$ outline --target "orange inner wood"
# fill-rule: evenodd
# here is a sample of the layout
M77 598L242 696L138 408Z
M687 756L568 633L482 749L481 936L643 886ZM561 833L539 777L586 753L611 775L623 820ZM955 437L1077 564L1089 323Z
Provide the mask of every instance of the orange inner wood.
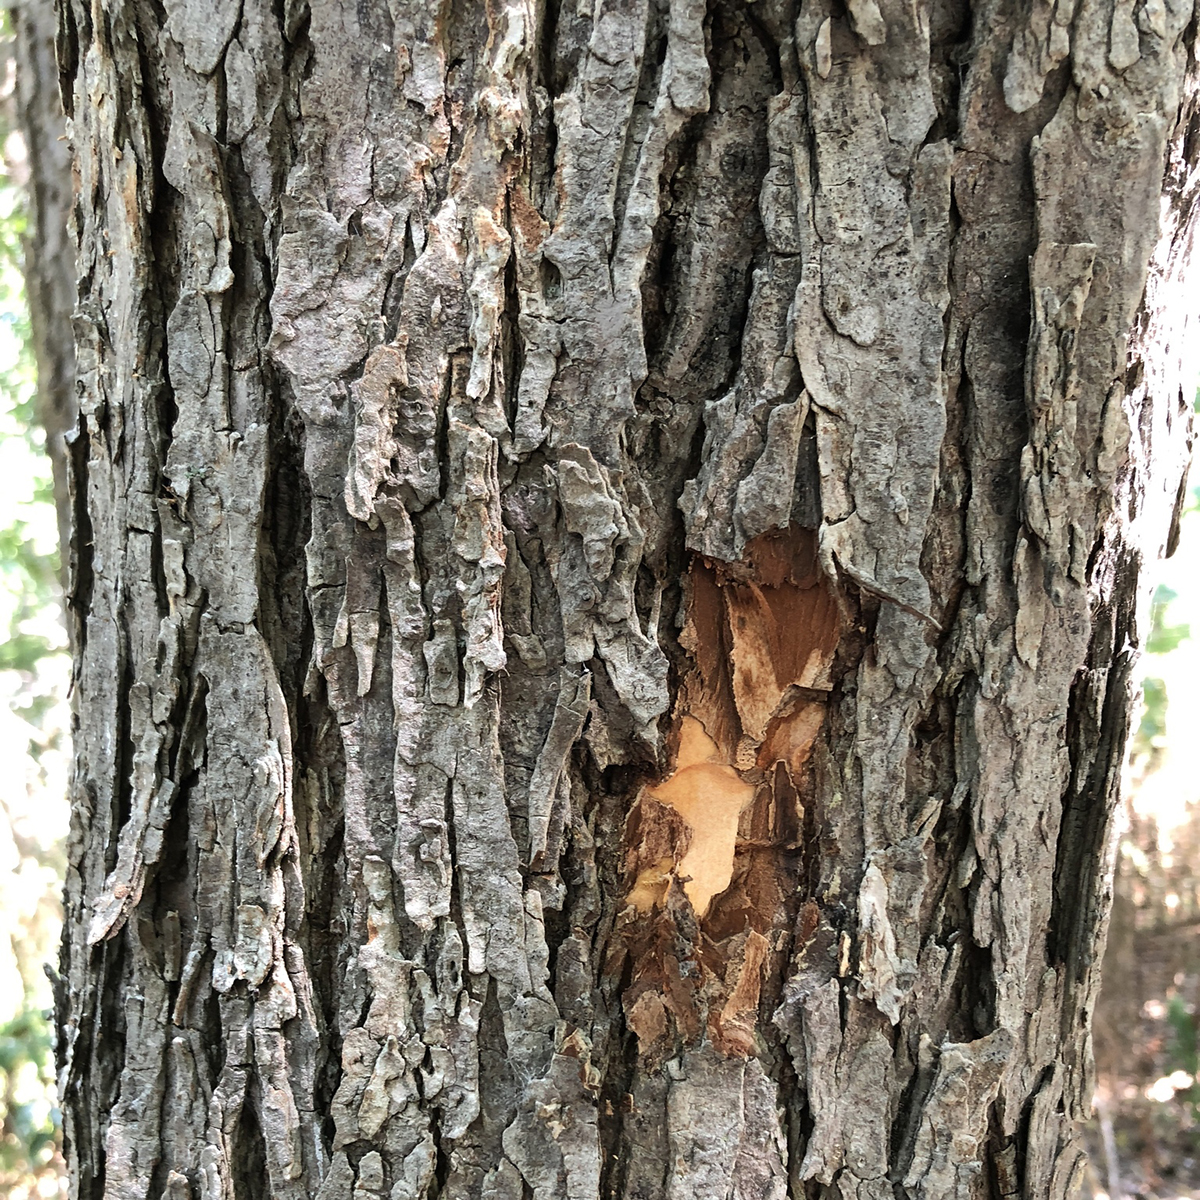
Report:
M733 880L740 828L754 822L754 808L773 805L773 768L781 762L795 784L823 724L841 626L837 601L817 566L815 533L794 527L754 539L742 562L731 564L695 559L690 574L691 592L688 617L681 639L697 668L680 686L672 770L662 781L645 788L638 802L642 818L629 824L638 841L628 845L631 883L626 900L644 914L664 905L672 878L679 878L695 913L703 919ZM652 835L666 808L682 819L684 829L669 837Z

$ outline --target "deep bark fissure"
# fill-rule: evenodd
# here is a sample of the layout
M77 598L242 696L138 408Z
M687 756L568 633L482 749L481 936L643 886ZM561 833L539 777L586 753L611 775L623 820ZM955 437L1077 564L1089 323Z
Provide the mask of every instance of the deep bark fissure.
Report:
M1124 649L1110 661L1094 666L1089 662L1075 686L1081 701L1072 705L1067 728L1068 747L1084 742L1093 747L1087 765L1074 760L1069 789L1064 799L1054 877L1054 902L1049 923L1048 951L1054 961L1061 963L1075 974L1085 974L1088 962L1081 963L1073 948L1079 941L1079 930L1086 926L1090 903L1094 887L1080 887L1080 881L1103 872L1110 833L1105 815L1108 796L1123 761L1131 713L1121 697L1134 685L1134 656ZM1125 613L1112 614L1113 641L1098 648L1105 655L1121 643L1134 615L1127 604ZM1092 675L1103 672L1107 682L1093 728L1080 728L1090 722ZM1136 566L1127 563L1126 569L1136 580Z
M241 1116L233 1143L232 1154L238 1164L233 1177L233 1200L265 1200L269 1193L263 1186L266 1175L266 1152L264 1138L249 1095L242 1107ZM252 1083L248 1088L248 1093L253 1091Z

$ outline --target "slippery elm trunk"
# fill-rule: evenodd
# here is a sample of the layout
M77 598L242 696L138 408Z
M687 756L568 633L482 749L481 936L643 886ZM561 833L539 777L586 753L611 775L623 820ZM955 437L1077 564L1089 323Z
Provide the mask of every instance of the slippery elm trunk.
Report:
M60 0L59 54L77 162L79 400L71 564L77 751L62 971L60 1082L75 1197L600 1200L1072 1196L1083 1164L1073 1124L1089 1107L1089 1033L1110 880L1108 845L1130 705L1139 565L1165 539L1190 434L1179 276L1192 231L1195 23L1183 0L800 1L596 0L596 4L398 0Z

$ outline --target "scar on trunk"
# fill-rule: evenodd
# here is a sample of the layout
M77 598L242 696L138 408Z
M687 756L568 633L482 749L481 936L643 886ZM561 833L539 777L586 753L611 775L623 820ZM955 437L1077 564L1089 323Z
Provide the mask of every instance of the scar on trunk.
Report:
M674 1033L689 1040L707 1024L711 1039L727 1053L751 1053L761 988L797 894L798 850L809 755L824 723L842 622L834 591L817 566L815 533L795 526L756 538L736 564L696 558L690 568L687 618L681 640L694 665L679 686L670 769L661 780L644 786L630 811L625 830L626 896L621 920L627 1018L645 1051Z

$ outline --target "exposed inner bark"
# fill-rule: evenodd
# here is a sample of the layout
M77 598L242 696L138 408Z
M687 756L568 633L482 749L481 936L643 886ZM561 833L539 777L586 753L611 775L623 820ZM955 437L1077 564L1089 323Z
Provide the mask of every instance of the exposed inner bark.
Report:
M803 890L796 885L809 757L824 724L842 618L830 584L818 571L815 532L795 527L751 541L740 564L693 561L682 643L694 665L679 686L670 775L642 788L625 826L628 889L618 927L631 974L622 1005L642 1052L660 1058L703 1030L723 1053L752 1054L765 970L771 975L770 1011L778 1005L783 960L769 961L769 951L783 947ZM686 984L681 973L681 946L689 967ZM715 990L701 999L711 979Z

